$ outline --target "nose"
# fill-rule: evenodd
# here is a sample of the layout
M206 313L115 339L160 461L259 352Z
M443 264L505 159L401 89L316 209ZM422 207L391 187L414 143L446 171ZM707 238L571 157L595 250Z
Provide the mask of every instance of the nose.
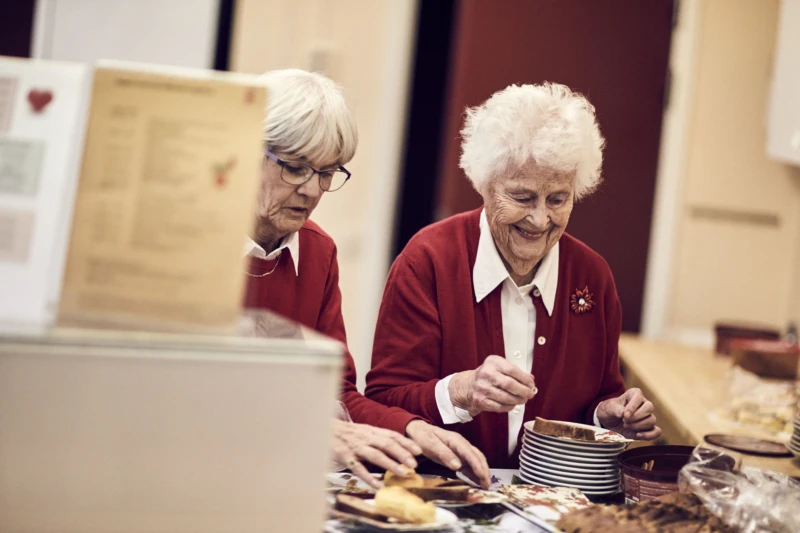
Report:
M312 198L316 198L320 196L323 192L320 185L320 181L319 174L315 172L311 178L297 188L297 192L302 195L307 196Z
M543 230L547 227L548 221L548 213L546 207L543 202L537 202L532 208L529 214L529 217L534 227L538 230Z

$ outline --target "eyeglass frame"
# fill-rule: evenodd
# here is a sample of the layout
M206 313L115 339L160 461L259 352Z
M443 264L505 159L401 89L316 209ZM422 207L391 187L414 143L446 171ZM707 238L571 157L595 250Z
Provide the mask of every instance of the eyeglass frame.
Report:
M298 187L310 181L315 175L319 176L324 172L331 172L331 170L323 171L317 169L307 164L300 162L286 161L280 158L268 149L264 149L264 155L282 168L280 174L281 180L290 185ZM282 177L285 164L291 164L305 167L311 169L313 172L306 180L301 183L291 183ZM340 190L349 180L353 174L341 165L332 172L340 171L345 173L346 177L342 185L332 190L327 190L323 188L321 178L319 182L321 189L326 192L334 192Z

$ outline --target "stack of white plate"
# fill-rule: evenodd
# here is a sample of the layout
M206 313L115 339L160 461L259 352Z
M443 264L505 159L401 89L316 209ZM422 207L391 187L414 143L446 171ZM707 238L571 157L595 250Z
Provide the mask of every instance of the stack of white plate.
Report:
M620 489L620 470L617 459L630 441L619 434L591 426L574 423L569 424L594 430L598 441L592 442L553 437L536 433L533 421L526 423L520 460L520 478L527 483L546 486L576 487L588 496L604 496L617 493Z
M788 444L788 449L792 452L794 456L800 458L800 413L798 413L793 422L794 431L792 436Z

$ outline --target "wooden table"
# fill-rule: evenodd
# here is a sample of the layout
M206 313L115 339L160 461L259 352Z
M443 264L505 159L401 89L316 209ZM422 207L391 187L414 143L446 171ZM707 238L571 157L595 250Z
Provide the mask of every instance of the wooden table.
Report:
M632 335L623 335L619 344L620 358L628 387L640 387L647 398L654 403L659 424L669 444L698 445L708 433L730 433L764 437L756 432L721 425L708 417L709 412L725 405L728 385L726 373L730 365L730 359L716 355L709 349L695 348L669 343L644 340ZM800 476L800 462L793 458L771 458L742 454L742 464L777 471L793 476Z

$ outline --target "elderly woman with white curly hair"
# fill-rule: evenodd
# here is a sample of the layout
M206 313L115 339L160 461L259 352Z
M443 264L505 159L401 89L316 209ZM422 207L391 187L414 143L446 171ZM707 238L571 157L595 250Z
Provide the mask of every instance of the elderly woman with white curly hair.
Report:
M350 180L351 174L344 166L354 157L358 140L356 124L339 88L325 76L296 69L268 72L262 78L268 90L268 101L264 126L264 154L261 186L257 199L257 215L252 238L247 240L245 253L249 255L245 307L271 310L347 344L341 307L342 296L338 284L337 249L331 237L309 218L325 193L337 192ZM346 352L341 397L354 423L333 421L334 459L373 486L381 484L365 470L365 461L402 475L418 465L414 455L421 454L455 470L463 470L484 486L489 485L489 472L485 457L459 434L432 425L422 417L398 408L390 408L366 398L356 390L356 372L351 355ZM297 393L313 394L312 390Z
M396 259L388 276L375 335L372 369L367 378L367 396L386 405L400 407L442 426L451 425L486 454L490 466L517 468L522 424L538 416L547 419L590 423L621 432L630 438L651 440L660 436L652 406L638 389L625 390L618 361L618 343L621 327L621 307L610 268L602 257L565 231L575 202L592 193L599 185L604 141L596 121L594 108L585 98L561 84L510 86L466 113L460 165L485 203L480 209L451 217L421 230Z

